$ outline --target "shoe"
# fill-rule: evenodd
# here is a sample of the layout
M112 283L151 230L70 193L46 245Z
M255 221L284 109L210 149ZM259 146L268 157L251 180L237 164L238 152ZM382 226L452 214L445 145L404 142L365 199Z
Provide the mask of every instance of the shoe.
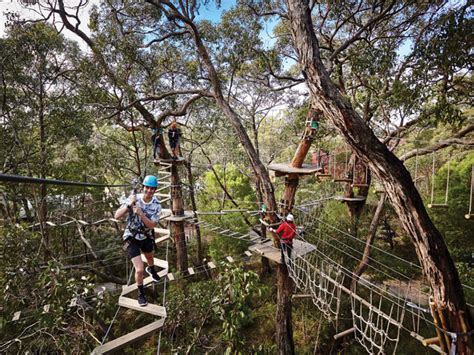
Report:
M159 282L160 277L159 276L156 272L153 266L147 266L145 269L145 270L152 278L154 282Z
M139 294L138 297L138 302L139 306L146 306L147 304L147 302L144 294Z

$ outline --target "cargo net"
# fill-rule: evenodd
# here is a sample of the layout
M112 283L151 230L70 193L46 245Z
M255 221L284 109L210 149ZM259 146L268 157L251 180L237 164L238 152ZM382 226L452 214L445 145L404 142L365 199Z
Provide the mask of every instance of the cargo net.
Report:
M392 296L366 280L361 279L350 294L351 304L351 312L353 320L355 338L370 354L378 354L395 353L397 347L405 313L405 302Z
M310 295L313 302L320 311L329 319L333 319L337 321L341 300L341 286L344 280L344 274L336 265L318 257L317 251L302 257L298 255L294 255L291 259L285 258L285 262L288 268L289 274L294 282L296 287L301 293Z

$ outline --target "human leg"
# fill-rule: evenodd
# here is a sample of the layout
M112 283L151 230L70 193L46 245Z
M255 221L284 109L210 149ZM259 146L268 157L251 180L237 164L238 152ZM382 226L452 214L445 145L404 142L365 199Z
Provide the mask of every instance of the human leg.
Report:
M154 266L154 245L153 247L154 240L153 240L149 238L142 242L142 250L147 261L148 266L144 270L152 277L153 281L158 282L160 278L156 271L155 267Z
M134 257L131 259L133 266L134 264L135 272L135 279L139 293L138 298L138 302L140 306L146 306L147 302L145 296L143 281L144 277L144 265L140 255Z

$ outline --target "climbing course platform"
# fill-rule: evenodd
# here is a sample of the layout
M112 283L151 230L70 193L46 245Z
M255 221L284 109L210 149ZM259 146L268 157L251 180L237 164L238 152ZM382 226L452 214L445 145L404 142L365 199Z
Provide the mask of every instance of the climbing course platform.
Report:
M272 239L268 239L268 240L251 245L248 249L254 253L258 254L271 260L277 263L281 264L281 253L280 249L274 247ZM296 255L303 256L316 250L316 247L312 244L296 239L293 242L293 253Z
M182 216L178 216L172 215L172 211L169 209L162 209L162 215L160 218L161 220L174 221L181 221L189 219L194 217L194 213L191 211L184 211L184 213Z
M322 170L320 167L308 164L302 164L302 167L298 168L293 167L288 163L277 163L273 164L269 164L268 169L275 172L276 177L292 174L305 175L311 175Z

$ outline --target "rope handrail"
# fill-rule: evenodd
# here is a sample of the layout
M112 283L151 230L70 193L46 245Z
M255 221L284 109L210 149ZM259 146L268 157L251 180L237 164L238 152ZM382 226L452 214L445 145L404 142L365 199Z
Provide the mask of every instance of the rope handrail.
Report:
M60 185L73 186L96 187L128 187L133 186L130 184L108 184L92 183L72 181L52 179L40 178L31 177L25 176L4 174L0 174L0 181L8 182L23 183L47 184Z

